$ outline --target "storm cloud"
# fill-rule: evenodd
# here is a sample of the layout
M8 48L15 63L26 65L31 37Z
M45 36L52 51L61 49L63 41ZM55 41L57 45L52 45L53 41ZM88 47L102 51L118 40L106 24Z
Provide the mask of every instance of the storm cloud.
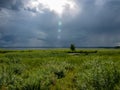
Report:
M77 5L76 9L77 13L73 11L69 10L70 9L69 5L66 5L62 17L59 17L54 11L49 9L50 8L43 8L42 4L38 6L40 7L33 7L28 5L30 1L26 0L1 0L0 3L0 47L15 47L19 46L20 47L28 47L32 46L37 47L64 47L68 46L72 43L74 43L77 47L104 46L112 46L119 45L120 43L120 1L118 0L74 0L74 1ZM60 22L63 24L59 25L59 23Z

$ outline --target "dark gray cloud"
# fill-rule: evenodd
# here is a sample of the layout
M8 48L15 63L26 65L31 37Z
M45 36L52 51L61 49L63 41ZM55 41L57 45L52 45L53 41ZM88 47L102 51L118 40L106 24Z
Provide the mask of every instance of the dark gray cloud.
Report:
M120 35L119 37L120 31L120 24L119 26L120 20L120 10L119 12L120 6L120 1L114 0L109 0L103 3L102 6L99 2L96 6L96 1L98 0L93 0L87 1L89 0L83 0L85 1L81 2L83 6L82 13L81 13L73 20L65 25L65 27L70 38L73 38L70 36L77 37L72 39L80 46L113 46L120 42Z
M22 9L23 3L22 1L24 0L0 0L0 6L1 8L5 8L15 10L19 10L21 7Z
M72 43L76 44L76 46L83 46L81 47L88 46L112 46L120 44L120 15L120 1L118 0L75 0L77 3L79 9L80 7L80 11L78 14L74 15L75 14L68 11L65 11L62 18L61 17L62 25L63 26L58 26L59 18L54 12L49 10L50 9L46 9L42 10L45 12L38 12L36 8L31 8L25 7L27 0L1 0L0 3L0 46L44 46L67 46L71 44ZM61 32L58 32L59 27L61 30Z

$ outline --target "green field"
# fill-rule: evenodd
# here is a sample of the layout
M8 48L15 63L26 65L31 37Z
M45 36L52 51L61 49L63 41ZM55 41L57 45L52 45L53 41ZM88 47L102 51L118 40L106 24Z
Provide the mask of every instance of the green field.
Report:
M87 49L80 50L79 48L76 52L72 53L69 49L54 49L52 50L0 50L0 89L3 90L120 90L120 50L118 49Z

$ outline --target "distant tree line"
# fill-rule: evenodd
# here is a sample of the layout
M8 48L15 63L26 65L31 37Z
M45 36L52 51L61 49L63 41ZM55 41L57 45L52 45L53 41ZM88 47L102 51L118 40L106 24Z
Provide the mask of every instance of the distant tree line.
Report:
M118 49L119 47L120 49L120 46L115 46L114 48Z

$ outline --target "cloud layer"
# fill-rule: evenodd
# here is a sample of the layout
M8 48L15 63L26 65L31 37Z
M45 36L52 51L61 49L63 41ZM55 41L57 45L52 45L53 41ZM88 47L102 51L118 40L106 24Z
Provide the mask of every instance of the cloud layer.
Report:
M27 0L1 0L0 3L0 47L18 46L22 47L26 46L49 47L59 47L57 46L64 47L68 46L72 43L73 43L77 46L85 47L88 46L110 46L119 45L120 43L120 1L118 0L74 0L77 5L76 9L77 13L71 10L70 9L68 4L68 6L66 5L64 9L65 9L63 14L61 18L53 11L52 11L48 8L41 9L41 12L37 9L38 7L30 8L30 5L28 8L29 1ZM62 22L62 25L58 26L58 22ZM40 7L40 4L38 8L42 8L43 6Z

